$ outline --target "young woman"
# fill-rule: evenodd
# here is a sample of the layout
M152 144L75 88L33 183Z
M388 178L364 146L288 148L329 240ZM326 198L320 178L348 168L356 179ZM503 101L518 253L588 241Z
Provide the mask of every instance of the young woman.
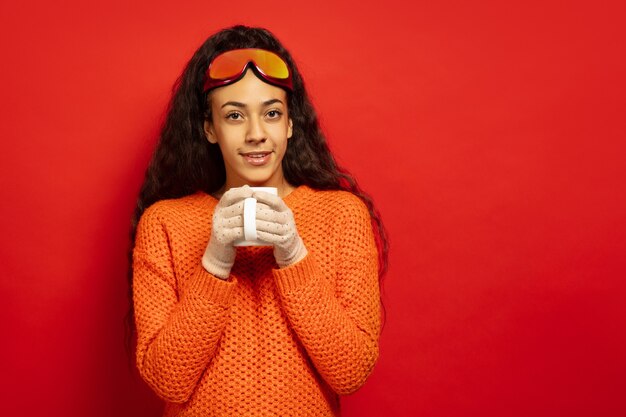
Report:
M238 26L215 33L194 54L176 85L159 142L142 188L134 218L131 285L137 334L137 365L143 378L166 403L165 416L250 416L259 415L302 416L340 416L339 396L352 393L363 385L377 361L381 319L379 280L386 269L387 242L379 214L351 176L335 165L306 94L302 79L290 55L268 30ZM257 236L266 246L235 247L234 242L243 237L244 199L255 197ZM251 189L256 186L276 187L278 196Z

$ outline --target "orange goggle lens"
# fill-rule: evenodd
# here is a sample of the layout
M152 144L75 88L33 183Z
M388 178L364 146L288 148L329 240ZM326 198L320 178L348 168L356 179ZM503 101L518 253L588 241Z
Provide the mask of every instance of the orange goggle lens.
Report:
M272 84L292 90L292 79L287 65L283 59L273 52L261 49L249 48L243 49L231 50L218 55L211 63L206 73L206 80L204 86L205 92L213 88L224 86L237 81L242 77L249 65L253 65L257 73L266 81Z

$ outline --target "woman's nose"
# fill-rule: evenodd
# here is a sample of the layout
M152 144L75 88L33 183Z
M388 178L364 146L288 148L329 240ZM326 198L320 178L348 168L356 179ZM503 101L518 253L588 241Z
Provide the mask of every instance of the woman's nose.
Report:
M262 121L255 118L252 118L249 124L248 132L247 133L246 142L265 142L267 139L267 134L264 128Z

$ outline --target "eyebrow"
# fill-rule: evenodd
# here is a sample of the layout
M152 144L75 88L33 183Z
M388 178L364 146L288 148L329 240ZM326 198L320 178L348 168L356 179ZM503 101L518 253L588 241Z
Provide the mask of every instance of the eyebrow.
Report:
M221 108L223 108L229 105L241 108L245 108L248 106L245 104L240 102L232 101L228 101L221 106ZM277 103L285 104L279 99L272 99L262 102L262 106L264 107Z

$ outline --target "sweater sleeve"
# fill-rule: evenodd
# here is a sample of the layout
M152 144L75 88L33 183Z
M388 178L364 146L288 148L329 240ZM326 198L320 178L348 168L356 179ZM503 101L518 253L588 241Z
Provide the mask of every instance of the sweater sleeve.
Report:
M166 228L155 211L148 209L142 217L137 229L136 245L133 254L133 293L137 334L137 365L143 378L162 399L172 402L186 402L193 392L203 372L214 355L227 322L235 282L223 281L207 273L199 262L183 289L177 287Z
M352 394L363 385L373 369L378 357L378 342L380 331L380 297L378 277L377 250L373 234L368 209L359 201L344 208L337 217L332 237L335 243L335 263L327 271L335 271L335 277L325 277L319 264L321 256L307 255L302 261L283 269L275 270L274 275L285 312L294 330L307 351L317 370L333 390L340 395Z

